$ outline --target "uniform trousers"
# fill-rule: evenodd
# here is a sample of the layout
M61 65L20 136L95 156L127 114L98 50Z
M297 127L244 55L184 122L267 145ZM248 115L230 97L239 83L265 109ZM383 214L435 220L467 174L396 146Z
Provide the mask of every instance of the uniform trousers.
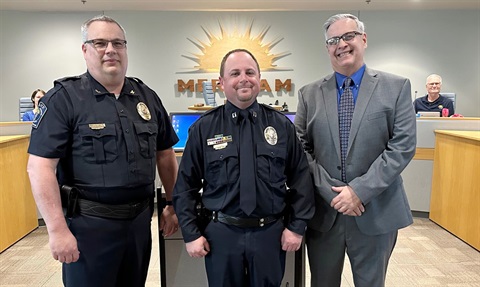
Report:
M359 230L354 217L338 214L332 228L327 232L322 232L308 228L306 234L306 242L311 274L311 287L318 287L322 286L329 287L340 286L342 273L344 264L345 252L347 253L352 267L354 283L356 287L380 287L385 286L386 273L389 259L396 243L398 232L397 230L389 233L375 236L370 236L363 233Z
M75 215L72 219L68 219L69 227L77 241L80 256L78 261L70 264L63 264L62 272L64 285L68 287L121 287L144 286L147 276L152 244L151 231L151 222L153 211L153 204L132 220L122 220L108 219L84 215Z
M205 236L210 245L210 252L205 258L205 263L209 287L279 287L283 278L285 268L286 252L282 250L281 243L281 237L284 227L282 220L278 220L263 227L247 228L242 228L211 221L205 229Z

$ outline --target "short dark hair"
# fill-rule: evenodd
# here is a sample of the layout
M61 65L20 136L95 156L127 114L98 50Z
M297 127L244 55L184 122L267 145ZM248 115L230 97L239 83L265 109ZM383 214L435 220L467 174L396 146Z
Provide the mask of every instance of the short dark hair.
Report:
M259 73L260 73L260 68L258 62L253 54L249 51L245 49L235 49L230 51L223 57L223 58L221 62L220 71L220 76L223 77L224 75L224 69L225 63L227 59L231 54L239 52L243 52L249 54L255 62Z

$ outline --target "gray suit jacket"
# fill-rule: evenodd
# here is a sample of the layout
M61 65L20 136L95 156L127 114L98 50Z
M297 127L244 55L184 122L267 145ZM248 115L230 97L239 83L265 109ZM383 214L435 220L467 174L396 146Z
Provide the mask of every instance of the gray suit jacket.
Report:
M367 66L360 86L355 108L349 137L346 174L348 183L363 203L366 210L361 216L355 218L359 228L364 234L375 235L387 233L410 225L413 221L400 174L414 156L416 145L416 119L412 105L410 80L383 72L371 70ZM331 228L338 213L329 203L337 194L330 187L346 185L341 182L339 130L336 80L333 74L299 89L299 101L295 119L297 131L309 158L311 172L315 181L316 212L308 227L325 233Z

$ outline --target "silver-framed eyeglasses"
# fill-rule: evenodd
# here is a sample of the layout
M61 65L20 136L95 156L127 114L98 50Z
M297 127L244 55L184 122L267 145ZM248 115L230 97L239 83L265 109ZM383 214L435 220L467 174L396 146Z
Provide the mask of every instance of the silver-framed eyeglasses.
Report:
M330 46L338 45L340 39L345 40L343 41L348 42L352 40L357 36L359 35L363 35L363 33L355 31L350 31L352 32L348 32L340 36L338 36L332 37L326 40L326 44Z
M90 44L97 50L105 50L108 46L109 43L112 43L112 47L115 49L122 49L126 48L127 41L126 40L116 39L112 40L98 39L92 39L84 42L84 44Z

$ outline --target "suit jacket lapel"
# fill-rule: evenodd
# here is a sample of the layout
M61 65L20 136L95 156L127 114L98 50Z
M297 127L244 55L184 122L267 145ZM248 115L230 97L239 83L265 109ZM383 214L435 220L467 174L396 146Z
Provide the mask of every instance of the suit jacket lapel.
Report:
M330 75L330 77L326 77L323 82L321 86L322 94L324 98L325 108L327 116L327 120L329 121L328 125L330 128L331 137L333 140L335 149L338 155L338 159L340 160L340 144L339 133L338 110L338 99L336 81L334 74Z
M347 155L354 140L357 135L359 128L361 122L365 115L366 109L371 99L376 86L378 82L377 73L367 68L366 69L364 75L361 82L359 91L355 106L349 137L347 152Z

